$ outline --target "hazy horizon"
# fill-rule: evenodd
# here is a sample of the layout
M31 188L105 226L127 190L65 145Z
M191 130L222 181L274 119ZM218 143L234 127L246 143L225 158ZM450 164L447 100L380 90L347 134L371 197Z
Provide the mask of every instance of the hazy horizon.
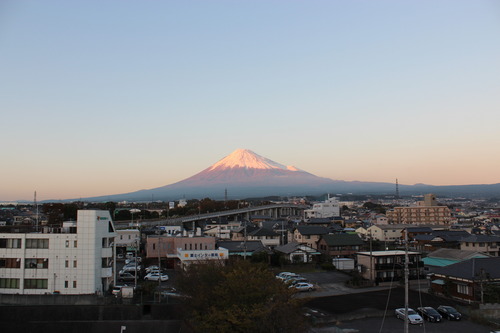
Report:
M0 53L2 126L0 134L3 143L0 179L0 201L30 200L36 190L39 200L93 197L130 192L172 184L200 172L237 149L243 147L283 165L291 165L315 175L336 180L394 183L397 177L400 184L459 185L500 183L497 125L500 121L499 103L500 45L495 41L500 30L500 3L491 0L422 2L380 1L373 2L309 1L208 1L126 2L15 1L0 3Z

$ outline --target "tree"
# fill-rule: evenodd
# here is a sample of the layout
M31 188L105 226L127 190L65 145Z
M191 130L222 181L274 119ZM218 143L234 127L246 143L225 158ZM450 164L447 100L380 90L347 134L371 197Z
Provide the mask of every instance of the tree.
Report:
M273 275L264 265L251 263L247 261L238 261L226 266L219 262L214 262L190 265L177 280L177 287L179 291L187 296L186 305L189 312L187 316L188 322L195 332L219 333L240 332L264 333L285 332L297 333L306 331L305 320L301 313L301 304L299 300L291 297L295 293Z

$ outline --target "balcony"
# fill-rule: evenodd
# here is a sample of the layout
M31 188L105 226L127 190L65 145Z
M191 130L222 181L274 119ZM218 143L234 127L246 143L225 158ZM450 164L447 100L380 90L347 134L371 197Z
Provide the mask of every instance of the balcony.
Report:
M101 277L103 278L107 278L112 277L113 273L112 267L105 267L107 268L102 268L101 271Z
M102 248L101 255L102 258L108 258L113 256L113 248Z

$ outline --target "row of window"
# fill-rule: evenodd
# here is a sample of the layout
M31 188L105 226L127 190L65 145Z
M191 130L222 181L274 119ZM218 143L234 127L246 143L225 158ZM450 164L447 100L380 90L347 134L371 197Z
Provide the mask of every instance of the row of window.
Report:
M198 250L198 245L196 242L194 245L194 250ZM203 250L203 245L201 242L199 245L199 250ZM189 250L193 250L193 244L189 244ZM184 244L184 250L188 250L188 245L186 244ZM207 244L204 245L205 249L205 250L209 249Z
M24 279L24 289L48 289L48 279ZM12 278L0 278L0 288L9 289L20 289L20 279ZM72 281L72 287L77 289L77 281ZM64 284L65 288L69 288L69 281L65 281Z
M26 258L24 267L26 268L43 269L47 269L50 261L46 258ZM21 268L21 258L0 258L0 268ZM70 260L65 260L65 268L70 268ZM73 260L72 267L77 269L77 260Z
M26 248L31 249L48 249L49 247L49 239L26 239ZM21 248L22 240L23 239L9 239L3 238L1 239L0 240L0 248Z
M484 247L489 245L489 247L494 248L498 247L497 246L497 243L493 242L486 243L484 242L475 243L471 242L472 243L466 242L465 241L465 246L469 246L476 247L476 243L479 247ZM500 242L498 242L498 245L500 245Z
M27 289L47 289L48 285L48 279L24 279L24 288ZM11 289L19 289L20 287L20 279L12 278L0 278L0 288Z
M70 247L70 242L71 241L67 240L65 242L65 247L68 248ZM73 247L76 248L77 248L77 240L74 240L73 243Z

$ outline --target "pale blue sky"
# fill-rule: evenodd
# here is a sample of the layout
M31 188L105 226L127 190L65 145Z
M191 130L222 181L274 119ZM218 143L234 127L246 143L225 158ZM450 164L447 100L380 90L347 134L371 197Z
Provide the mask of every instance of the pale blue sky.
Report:
M36 189L40 199L61 199L121 193L166 185L191 176L239 148L249 149L279 163L295 166L319 176L336 179L388 182L442 184L498 183L500 166L500 101L500 1L208 1L5 1L0 2L0 96L2 159L0 170L0 200L30 199Z

